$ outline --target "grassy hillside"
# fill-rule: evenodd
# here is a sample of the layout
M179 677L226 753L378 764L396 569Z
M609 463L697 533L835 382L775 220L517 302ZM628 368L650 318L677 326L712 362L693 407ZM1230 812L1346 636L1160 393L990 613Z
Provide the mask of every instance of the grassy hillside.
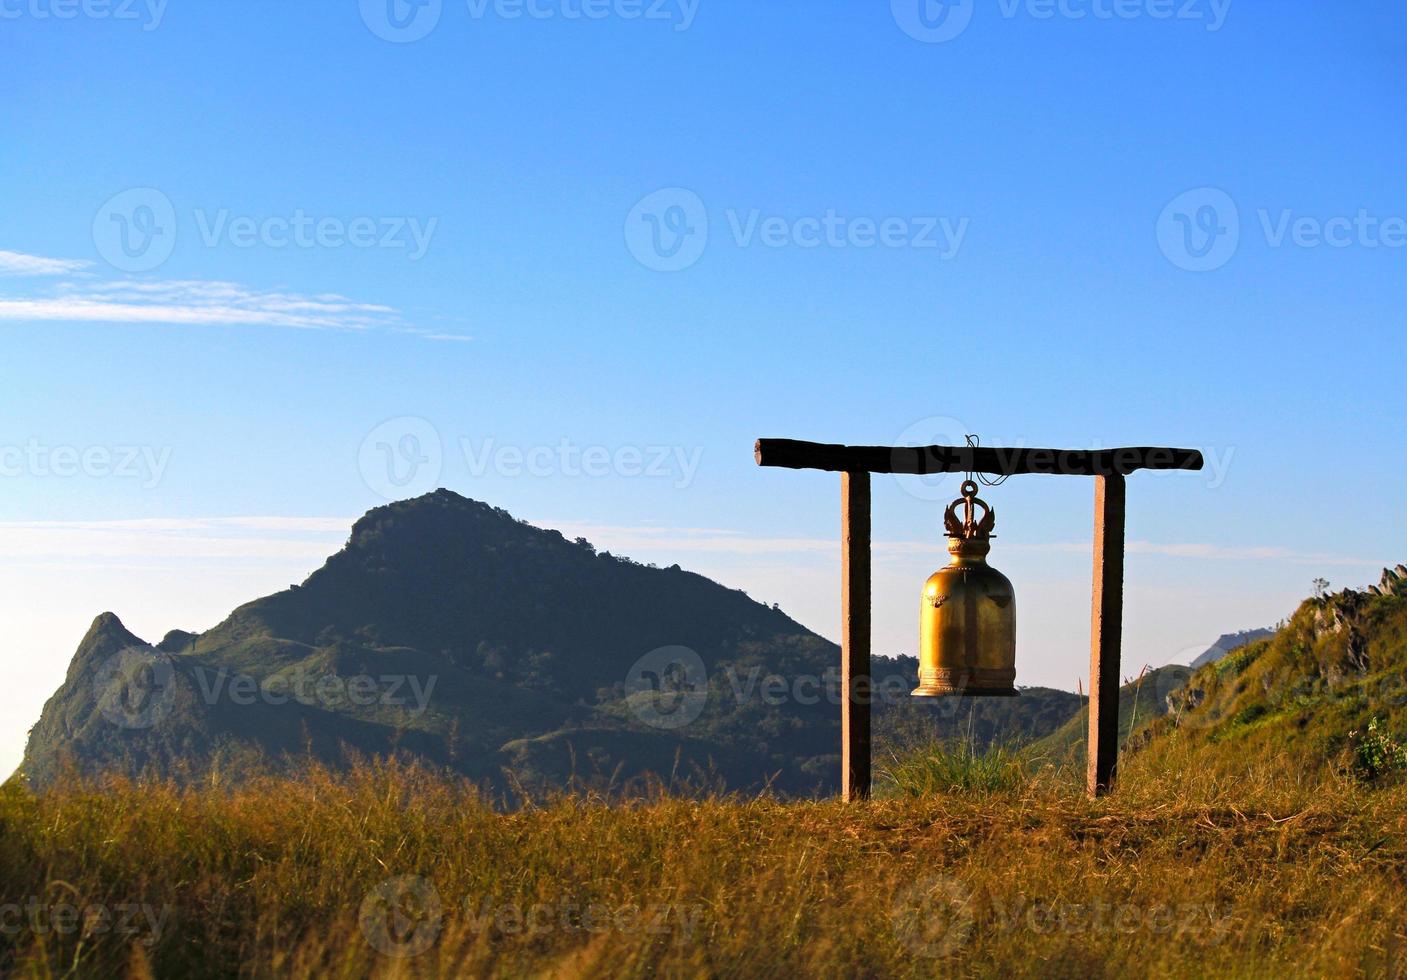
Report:
M1407 789L1371 788L1354 779L1290 780L1276 759L1244 759L1221 770L1131 764L1116 797L1089 802L1066 773L1024 777L1004 789L877 801L867 806L746 799L659 798L611 807L598 800L557 798L509 814L486 805L465 785L394 767L249 783L229 792L210 787L67 786L39 797L15 783L0 791L0 875L8 908L0 935L0 971L11 975L254 976L934 976L1382 976L1406 963Z
M1305 601L1277 633L1196 671L1171 698L1172 711L1135 739L1155 756L1177 748L1212 765L1225 758L1276 758L1291 772L1315 771L1326 767L1372 781L1406 765L1407 709L1407 568L1384 572L1382 583L1367 592L1346 591Z

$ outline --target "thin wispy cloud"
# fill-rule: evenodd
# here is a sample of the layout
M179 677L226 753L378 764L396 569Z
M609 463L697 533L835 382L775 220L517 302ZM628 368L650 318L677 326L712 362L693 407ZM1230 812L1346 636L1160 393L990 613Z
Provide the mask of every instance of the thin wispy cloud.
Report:
M1376 560L1324 553L1300 552L1280 547L1224 546L1205 543L1159 543L1143 541L1131 541L1126 548L1131 553L1206 560L1249 561L1270 561L1309 565L1354 566L1373 566L1380 563Z
M18 298L0 297L0 319L13 320L193 325L237 325L339 330L396 329L404 327L396 310L388 306L355 302L338 295L307 296L295 293L258 291L225 281L150 281L146 282L64 283L48 295Z
M441 342L467 342L473 340L473 336L463 335L423 332L412 329L407 331L426 340Z
M0 252L0 276L59 278L18 296L13 290L0 291L0 321L183 325L188 326L252 326L315 330L399 332L431 341L468 341L467 336L426 329L409 322L392 306L356 301L338 294L258 290L233 282L214 280L97 280L78 274L91 264L77 260L53 259L13 252Z
M730 530L609 525L562 522L543 526L555 527L568 537L582 536L605 548L628 554L631 550L655 553L660 551L730 553L741 555L791 554L839 554L839 538L763 537ZM1353 567L1374 565L1376 560L1341 555L1301 552L1278 547L1228 546L1194 542L1171 543L1131 540L1126 545L1128 553L1201 560L1230 561L1269 561ZM942 551L941 544L931 541L898 541L874 540L871 548L876 554L889 556L934 555ZM1093 545L1088 542L1005 543L1003 549L1014 552L1089 553Z
M82 260L76 260L49 258L10 251L0 250L0 275L20 277L45 277L70 275L88 268L93 263Z
M10 564L46 565L78 559L92 565L200 560L231 561L295 561L311 570L344 543L352 522L351 518L241 517L73 521L0 522L0 547Z

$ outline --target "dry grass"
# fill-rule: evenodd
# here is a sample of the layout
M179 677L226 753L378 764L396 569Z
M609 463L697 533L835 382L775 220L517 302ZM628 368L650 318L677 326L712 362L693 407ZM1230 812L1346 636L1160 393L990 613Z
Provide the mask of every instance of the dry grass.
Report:
M1117 796L1086 801L1071 774L1045 769L999 789L879 800L868 805L658 797L630 805L564 797L505 813L486 805L473 790L411 768L369 765L349 778L313 771L303 779L197 790L125 783L67 788L38 798L12 784L0 792L0 972L22 975L561 976L1201 976L1400 975L1407 960L1407 791L1398 786L1370 790L1334 776L1297 777L1266 763L1212 765L1171 740L1167 749L1130 758ZM58 928L43 917L66 907L111 912L108 929Z

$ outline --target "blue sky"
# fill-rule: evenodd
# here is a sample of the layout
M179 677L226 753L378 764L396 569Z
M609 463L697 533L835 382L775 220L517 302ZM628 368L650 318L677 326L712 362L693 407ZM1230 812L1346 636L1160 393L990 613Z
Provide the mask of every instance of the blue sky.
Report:
M91 617L109 608L151 640L170 627L209 628L238 602L300 580L343 540L351 519L386 499L441 484L640 558L704 570L835 636L837 480L825 475L757 470L750 449L757 435L882 444L947 441L975 431L988 444L1203 447L1214 465L1201 475L1139 476L1131 484L1127 673L1288 613L1316 575L1358 586L1407 556L1401 391L1407 250L1407 32L1400 3L1242 0L976 0L975 4L609 0L446 0L419 8L370 0L311 4L0 0L0 610L9 626L0 767L8 769ZM1020 681L1072 687L1086 665L1091 487L1083 480L1022 478L988 494L1000 516L993 562L1013 576L1021 599ZM939 559L941 505L957 485L876 480L876 649L909 653L918 586Z

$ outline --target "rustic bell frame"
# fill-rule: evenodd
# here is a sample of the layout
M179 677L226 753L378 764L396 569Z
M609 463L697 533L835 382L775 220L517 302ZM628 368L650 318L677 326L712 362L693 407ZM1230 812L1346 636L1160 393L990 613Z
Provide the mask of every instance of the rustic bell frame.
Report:
M1089 696L1087 790L1091 796L1103 796L1113 788L1117 766L1125 540L1126 477L1139 470L1202 470L1203 454L1191 449L1142 447L1095 450L934 446L924 447L855 447L779 439L758 439L754 456L759 466L839 472L841 476L841 662L842 794L845 801L868 799L871 791L871 474L932 475L950 473L977 473L1000 477L1031 474L1084 476L1095 478L1090 681Z

